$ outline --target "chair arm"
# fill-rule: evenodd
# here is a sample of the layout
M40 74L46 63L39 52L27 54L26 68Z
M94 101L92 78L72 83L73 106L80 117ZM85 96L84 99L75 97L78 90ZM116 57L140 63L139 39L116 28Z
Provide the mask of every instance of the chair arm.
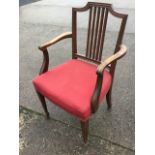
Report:
M111 56L106 59L106 60L101 62L101 63L97 68L97 74L102 74L102 73L105 68L106 67L113 62L116 61L125 55L127 51L127 47L125 45L121 45L120 48L120 50Z
M72 38L72 32L66 32L62 33L62 34L47 42L39 46L39 49L43 51L48 47L56 43L61 40L68 38Z
M60 35L48 42L43 44L40 46L39 45L39 49L43 52L43 61L42 65L40 69L39 75L43 74L44 72L48 71L49 61L49 55L47 50L47 46L48 47L54 44L63 39L68 38L72 38L72 33L70 32L66 32Z
M120 48L120 50L113 55L108 58L104 61L102 61L100 65L97 68L96 75L97 73L97 78L95 88L93 94L91 98L91 109L92 113L95 113L97 111L99 104L99 99L102 86L103 76L103 70L110 64L115 61L116 61L125 55L127 51L127 49L125 45L121 45Z

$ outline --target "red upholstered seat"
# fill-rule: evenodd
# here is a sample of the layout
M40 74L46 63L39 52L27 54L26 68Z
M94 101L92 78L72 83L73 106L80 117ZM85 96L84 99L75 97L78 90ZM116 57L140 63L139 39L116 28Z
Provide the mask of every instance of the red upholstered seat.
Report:
M96 70L97 66L80 60L70 60L65 63L60 65L45 73L41 75L36 77L33 81L34 87L35 85L36 90L46 97L55 104L61 107L65 110L76 116L82 120L87 120L91 114L91 110L90 105L91 97L93 93L95 87L96 77L97 79ZM110 87L111 81L111 77L110 73L106 70L104 72L102 88L100 98L102 101L104 97L108 91Z

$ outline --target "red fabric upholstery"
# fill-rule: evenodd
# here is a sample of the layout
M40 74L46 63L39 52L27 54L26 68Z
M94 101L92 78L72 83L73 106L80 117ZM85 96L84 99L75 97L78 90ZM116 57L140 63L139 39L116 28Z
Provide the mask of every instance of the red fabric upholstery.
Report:
M91 110L90 105L91 97L93 93L97 76L96 73L96 65L87 63L83 61L79 60L70 60L65 63L60 65L45 73L41 75L36 77L33 81L33 83L37 91L38 91L46 97L51 101L65 110L71 113L76 116L82 120L87 120L91 114ZM102 88L100 98L102 101L104 97L108 91L110 87L111 81L111 77L110 73L106 70L104 72Z

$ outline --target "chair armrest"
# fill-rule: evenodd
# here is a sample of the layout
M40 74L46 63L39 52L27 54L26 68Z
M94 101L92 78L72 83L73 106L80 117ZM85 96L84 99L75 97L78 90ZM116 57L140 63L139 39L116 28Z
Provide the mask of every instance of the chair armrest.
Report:
M125 55L127 51L127 47L125 45L121 45L120 48L120 50L111 56L106 59L106 60L101 62L101 63L97 68L97 74L102 74L102 73L105 68L106 67L113 62L116 61Z
M108 58L104 61L102 61L100 65L98 65L96 73L97 73L97 78L95 88L93 94L91 98L91 109L92 113L95 113L97 111L99 104L99 99L102 86L102 82L104 77L103 76L103 70L110 64L115 61L116 61L125 55L127 51L127 49L125 45L121 45L120 48L120 50L113 55Z
M63 39L68 38L72 38L72 33L70 32L66 32L64 33L63 33L50 41L45 43L40 46L39 45L39 49L43 52L43 61L42 65L40 69L39 75L43 74L44 72L48 71L49 61L49 56L47 48L48 47L54 44Z
M54 44L63 39L70 38L72 38L72 32L64 32L66 33L62 33L62 34L47 42L39 46L39 49L43 51L46 49L48 49L46 48Z

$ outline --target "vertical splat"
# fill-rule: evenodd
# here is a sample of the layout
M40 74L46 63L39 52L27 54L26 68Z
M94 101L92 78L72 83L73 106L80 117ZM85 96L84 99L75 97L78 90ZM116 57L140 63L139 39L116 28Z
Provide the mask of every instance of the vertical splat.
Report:
M118 50L123 38L125 24L126 24L127 15L125 14L121 14L114 11L111 4L101 3L88 2L87 5L81 8L73 8L72 11L72 32L73 36L72 41L72 58L77 59L75 58L79 58L91 61L96 63L100 63L102 58L102 54L104 47L104 42L107 24L108 16L109 13L117 18L121 19L122 23L118 34L118 38L116 43L116 47L114 53ZM89 11L88 27L87 36L86 47L86 51L85 55L82 55L78 53L77 48L77 12L83 12L85 11ZM114 66L116 65L111 65Z
M89 14L88 31L87 40L86 57L92 59L99 61L100 61L102 56L102 52L104 41L105 32L106 28L108 13L108 9L98 6L92 6L91 8L90 6Z

